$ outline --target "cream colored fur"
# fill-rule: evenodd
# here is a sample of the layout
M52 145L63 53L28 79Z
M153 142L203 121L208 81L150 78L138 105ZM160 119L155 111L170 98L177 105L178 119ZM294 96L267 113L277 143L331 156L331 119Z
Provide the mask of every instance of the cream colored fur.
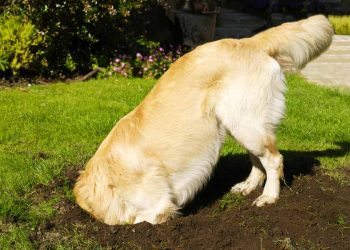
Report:
M77 203L96 218L110 225L147 221L151 223L161 223L177 215L177 211L193 198L196 194L207 182L219 157L219 151L226 134L230 134L249 152L253 165L252 170L247 180L234 186L231 191L247 195L266 179L265 185L262 195L253 203L258 206L274 203L279 198L280 180L283 173L283 160L277 149L275 142L275 131L284 114L285 106L284 93L286 89L283 71L298 69L325 50L331 43L333 31L331 25L324 16L315 16L301 21L284 24L261 33L251 38L239 40L227 39L212 42L201 46L177 60L162 77L140 105L119 121L98 149L78 178L74 191Z

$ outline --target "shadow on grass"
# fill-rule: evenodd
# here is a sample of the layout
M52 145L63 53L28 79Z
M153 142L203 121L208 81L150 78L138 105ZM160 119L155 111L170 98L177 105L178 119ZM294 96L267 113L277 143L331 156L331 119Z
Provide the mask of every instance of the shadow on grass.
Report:
M223 157L220 158L216 168L211 179L204 189L182 210L183 214L192 214L197 213L200 208L209 206L222 197L225 193L229 192L230 188L237 183L243 181L248 175L251 169L251 163L247 154L237 154ZM350 150L350 142L335 142L339 147L338 149L334 149L307 151L302 151L282 150L280 151L284 158L284 175L287 185L291 186L295 176L306 175L313 175L316 169L320 166L320 162L315 158L320 157L327 157L331 158L345 156Z

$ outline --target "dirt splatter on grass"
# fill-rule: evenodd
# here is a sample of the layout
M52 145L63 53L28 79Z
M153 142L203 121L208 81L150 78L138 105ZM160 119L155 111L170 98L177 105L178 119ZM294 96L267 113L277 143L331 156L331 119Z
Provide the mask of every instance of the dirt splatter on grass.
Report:
M314 161L301 161L305 164L286 164L300 166L300 168L286 169L287 186L282 187L281 197L277 204L262 208L252 207L251 203L263 191L260 189L243 199L239 197L223 197L234 183L242 180L249 172L247 156L235 157L235 165L241 165L242 169L235 169L227 166L230 159L223 158L207 188L200 193L195 200L183 210L184 216L159 225L153 225L146 223L141 223L136 225L108 226L95 220L85 213L70 199L63 192L65 186L72 188L77 176L77 169L73 168L67 171L65 176L46 187L41 187L37 194L39 200L44 199L61 190L61 198L56 207L57 214L44 224L40 225L31 235L31 240L37 248L47 249L59 244L73 247L73 245L95 248L99 246L109 249L289 249L349 249L350 243L350 187L349 182L342 185L325 175L319 170L313 171Z

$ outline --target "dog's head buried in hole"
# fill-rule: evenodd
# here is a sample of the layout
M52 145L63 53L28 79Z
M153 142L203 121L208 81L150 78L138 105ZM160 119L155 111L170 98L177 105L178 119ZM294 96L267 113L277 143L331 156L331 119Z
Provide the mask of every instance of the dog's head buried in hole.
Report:
M97 219L109 225L141 222L146 221L154 224L164 222L178 214L178 210L194 197L199 190L206 184L218 159L221 145L226 134L231 134L247 151L253 164L251 172L246 180L233 186L231 191L247 195L259 185L265 184L262 195L257 198L253 204L259 207L276 202L279 197L280 179L283 174L283 159L276 146L275 139L275 132L284 114L285 106L284 93L286 89L283 71L297 70L328 48L332 40L333 28L326 17L318 15L304 20L280 25L246 39L224 39L202 45L177 60L162 77L146 97L135 109L120 120L105 139L80 175L74 188L74 194L79 205Z

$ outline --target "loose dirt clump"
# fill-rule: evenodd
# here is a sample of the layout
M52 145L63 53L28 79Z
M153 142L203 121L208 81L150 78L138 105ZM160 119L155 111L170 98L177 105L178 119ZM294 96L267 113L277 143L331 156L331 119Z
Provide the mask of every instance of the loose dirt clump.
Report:
M259 208L250 205L261 193L262 188L247 197L230 197L226 194L234 183L243 180L249 171L247 156L242 156L235 159L235 165L242 165L242 170L227 166L231 159L222 159L212 179L205 190L198 195L196 199L183 210L183 216L159 225L152 225L148 223L142 223L134 225L108 226L95 220L85 213L75 204L73 199L62 193L62 198L56 207L57 211L56 215L44 224L40 225L31 237L36 247L44 249L50 248L59 242L63 244L73 244L89 246L93 248L98 245L108 249L288 249L349 249L350 243L350 187L349 183L341 185L318 170L314 171L310 166L316 162L305 161L301 168L286 169L286 185L282 188L280 200L275 205ZM72 188L77 176L77 170L73 168L68 170L64 178L56 181L47 187L41 189L38 195L47 196L65 186Z

